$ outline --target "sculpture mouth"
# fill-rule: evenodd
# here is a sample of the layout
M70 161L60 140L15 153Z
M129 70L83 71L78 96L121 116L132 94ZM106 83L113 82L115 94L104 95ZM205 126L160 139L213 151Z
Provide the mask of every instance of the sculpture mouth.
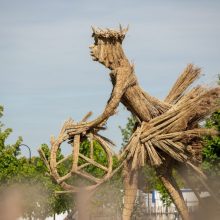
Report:
M94 44L89 46L90 51L90 55L91 55L93 59L97 59L96 52L95 54L96 46L98 46Z

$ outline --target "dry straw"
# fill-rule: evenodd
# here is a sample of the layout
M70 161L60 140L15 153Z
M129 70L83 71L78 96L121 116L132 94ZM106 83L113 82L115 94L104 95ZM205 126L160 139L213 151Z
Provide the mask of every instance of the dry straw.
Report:
M129 28L124 29L120 26L119 30L93 28L94 45L90 46L92 58L111 70L110 75L113 86L111 95L102 114L94 120L89 122L84 122L91 114L86 115L82 122L78 123L68 120L63 126L57 139L51 137L51 154L48 162L42 151L40 151L43 159L53 177L66 191L76 192L80 189L65 182L74 175L78 175L85 178L94 184L86 187L86 190L93 190L102 183L109 179L123 166L124 188L125 195L124 200L123 220L129 220L132 212L137 190L137 183L138 169L147 163L154 167L161 180L168 191L180 214L183 219L189 219L189 214L187 208L180 191L172 175L172 168L181 164L185 165L194 171L202 183L211 193L216 200L217 199L207 184L204 175L199 166L201 161L202 139L203 135L217 135L216 130L201 128L199 122L216 110L220 108L219 100L220 94L220 87L206 87L200 86L190 89L191 84L200 76L201 69L190 63L181 74L165 99L161 101L145 92L139 85L134 70L134 65L129 62L122 48L122 43ZM122 160L121 164L116 170L112 170L112 152L110 149L113 144L110 140L98 134L110 116L114 115L120 102L136 117L138 122L128 144L122 150L118 157ZM95 161L93 155L93 140L97 140L103 148L108 158L108 166L104 166ZM57 153L60 148L62 143L67 140L72 143L73 149L72 154L57 162ZM72 167L69 173L64 176L60 176L56 167L72 156L73 162ZM88 173L84 172L83 168L89 165L93 165L105 171L103 178L97 178ZM80 153L80 143L86 138L90 140L90 158ZM81 165L78 164L79 158L83 159L85 163Z

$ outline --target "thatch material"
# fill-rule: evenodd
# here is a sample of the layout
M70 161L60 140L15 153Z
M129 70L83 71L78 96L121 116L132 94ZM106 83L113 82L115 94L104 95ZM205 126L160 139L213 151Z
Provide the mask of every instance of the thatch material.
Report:
M135 170L131 171L131 163L128 161L126 161L125 165L124 163L123 171L124 189L124 205L122 215L122 219L125 220L130 220L131 215L133 211L135 201L137 193L138 187L138 174L137 170Z
M156 167L156 172L161 181L167 190L168 194L169 193L174 204L177 204L176 207L179 212L181 216L184 220L189 220L190 218L187 206L185 202L181 192L173 176L172 175L172 169L171 169L173 161L172 160L170 157L167 157L165 162L162 164L164 165L157 168Z
M185 69L176 82L167 96L164 101L170 103L174 103L178 101L178 100L183 94L188 87L199 77L201 70L201 69L196 67L191 64L189 64Z
M198 166L201 161L201 139L204 135L217 134L212 130L200 128L199 122L220 107L219 99L220 97L220 87L210 88L199 86L189 90L189 86L199 77L201 70L190 63L177 80L165 100L161 101L143 91L139 85L134 70L134 65L129 62L122 48L122 43L128 29L124 29L120 26L119 30L93 28L94 45L90 47L92 56L94 60L99 62L111 70L110 75L113 87L111 95L102 114L94 120L89 122L83 121L77 124L72 121L67 121L64 125L57 139L51 138L51 146L52 144L49 166L47 161L45 161L50 170L51 174L57 182L61 184L67 191L78 191L76 187L67 184L65 181L73 175L79 175L95 183L85 189L90 190L95 188L113 175L119 169L124 165L130 168L129 179L131 173L137 171L137 169L147 163L153 166L156 170L172 198L183 219L188 219L189 215L179 190L173 179L170 171L174 162L184 164L192 168L205 184L205 177ZM112 171L112 156L109 146L112 142L98 133L110 116L114 115L120 102L138 119L139 124L133 134L128 144L124 148L119 158L124 160L116 170ZM56 158L57 152L60 147L61 143L68 139L73 145L73 151L72 153L73 163L71 171L64 176L60 176L57 170L57 165L65 161L65 158L57 162ZM94 161L93 156L93 140L99 141L109 158L109 165L106 167ZM89 174L82 171L89 163L105 171L106 175L101 179L94 177ZM91 140L91 153L89 158L79 152L80 144L81 140L86 137ZM131 214L131 210L126 209L128 203L136 201L134 191L129 199L125 197L125 208L123 212L123 219L130 219ZM132 189L133 185L129 185L126 179L124 180L126 192ZM78 161L79 158L85 159L86 163L79 166ZM133 208L133 203L128 206Z
M162 162L160 157L153 148L162 150L168 154L176 160L183 162L187 159L191 160L195 160L193 152L188 151L187 147L188 145L199 146L201 141L201 137L205 135L215 135L218 133L213 130L201 128L197 128L198 126L198 122L213 111L220 107L216 101L218 97L220 97L220 88L211 88L211 89L203 91L204 92L192 99L188 99L183 102L181 100L168 111L160 116L157 117L148 122L149 123L143 122L143 124L140 139L134 139L134 135L131 139L131 145L130 142L125 149L131 154L133 153L133 156L136 161L137 151L135 148L139 145L144 144L146 149L146 154L148 155L152 165L159 166ZM134 140L136 140L136 144L132 144ZM137 133L141 133L138 130ZM191 130L186 130L189 128Z
M220 89L219 87L209 88L199 86L187 92L187 88L198 76L201 70L192 66L194 65L189 65L177 81L166 100L173 104L170 108L157 116L149 115L152 119L148 121L143 121L140 126L132 136L130 141L124 149L122 156L127 153L127 159L132 161L132 166L130 167L134 170L146 163L158 168L163 167L167 159L164 155L165 154L176 161L187 164L199 175L202 182L208 190L210 190L204 180L205 177L201 170L197 167L201 162L201 158L202 144L201 146L202 137L206 135L218 135L217 131L209 129L200 128L198 123L211 113L219 108ZM178 189L173 198L174 202L180 202L179 205L175 203L183 218L187 219L187 213L184 209L183 199L181 201L181 194L177 193ZM172 186L172 182L166 175L160 177L166 187ZM171 190L171 198L174 190L168 189L168 191ZM148 104L148 109L152 108L149 102ZM144 106L143 102L140 106Z
M124 40L126 32L128 31L128 28L124 29L120 26L120 27L119 31L107 29L93 28L92 27L93 31L92 37L94 38L95 44L90 47L91 51L91 57L92 55L94 61L98 61L99 62L108 68L112 70L120 66L120 62L126 58L122 48L121 45L123 40Z
M84 190L89 190L89 191L93 190L103 182L110 178L114 174L112 171L113 162L111 149L109 144L110 142L108 139L104 138L96 133L96 132L78 135L75 135L72 142L72 154L67 156L63 159L57 160L57 155L62 143L66 141L67 137L66 128L74 124L75 123L71 120L66 121L63 126L56 140L53 136L51 139L51 151L49 161L46 158L41 148L40 150L39 150L43 159L49 170L51 175L55 180L59 184L68 192L78 192ZM95 140L98 142L105 152L108 160L108 166L106 167L101 164L97 163L94 159L93 154L93 141ZM83 187L75 186L68 184L66 181L72 177L77 175L84 178L94 184ZM104 176L101 179L97 178L86 172L82 169L90 165L92 165L99 168L105 172ZM62 164L67 160L71 158L72 156L72 167L70 171L64 176L60 176L58 169L58 165ZM80 147L81 139L85 138L90 139L90 158L80 153ZM83 164L79 165L79 157L85 161ZM84 122L91 113L90 113L83 118Z

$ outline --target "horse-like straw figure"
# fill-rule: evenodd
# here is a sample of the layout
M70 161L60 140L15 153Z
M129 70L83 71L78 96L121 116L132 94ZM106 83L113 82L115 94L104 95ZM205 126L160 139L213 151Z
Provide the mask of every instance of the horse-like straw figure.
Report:
M122 43L129 28L124 29L120 26L119 30L92 28L93 31L94 45L90 46L92 59L102 64L107 68L111 70L110 76L113 87L111 95L102 114L94 120L86 123L86 118L79 123L75 123L69 119L64 125L57 139L51 137L51 155L49 163L41 152L51 174L60 185L66 190L72 192L76 192L80 189L65 182L69 178L73 175L79 175L93 182L93 185L85 187L86 190L93 190L102 183L109 179L123 166L124 190L124 206L122 220L130 220L138 188L138 172L141 167L147 164L153 167L170 195L183 220L190 219L189 213L180 190L172 174L173 167L180 171L183 167L191 169L217 202L219 202L212 191L207 184L205 176L199 167L201 161L202 137L205 135L217 135L216 131L200 127L199 122L214 111L219 109L220 86L210 88L199 86L189 90L189 86L199 77L201 70L190 63L181 74L165 99L161 101L145 92L140 86L135 75L134 65L130 63L122 48ZM135 116L138 122L128 144L122 149L119 157L122 162L116 170L112 170L112 155L109 146L112 142L98 133L110 116L114 115L120 102ZM108 167L98 164L93 157L93 140L98 141L106 152L108 159ZM62 143L67 140L73 144L73 154L57 162L56 154ZM73 157L73 164L70 172L64 176L60 176L56 166L70 157ZM99 179L83 171L83 170L89 163L107 172L102 179ZM90 158L80 153L80 142L85 137L89 139L91 143L91 147ZM86 163L78 165L79 158L85 159Z

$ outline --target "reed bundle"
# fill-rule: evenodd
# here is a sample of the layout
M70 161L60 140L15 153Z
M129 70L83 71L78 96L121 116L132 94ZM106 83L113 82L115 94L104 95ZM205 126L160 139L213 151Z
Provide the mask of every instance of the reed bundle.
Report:
M125 148L125 152L127 152L128 159L133 158L132 163L132 168L143 166L144 162L150 161L151 166L161 166L166 158L164 158L164 153L177 161L184 163L190 161L196 164L201 163L202 137L206 135L218 135L218 132L212 129L200 128L199 122L216 110L220 108L220 104L219 100L220 96L220 87L210 88L199 86L187 92L188 88L192 83L200 74L200 69L195 67L191 63L183 72L176 82L165 100L171 103L175 103L164 113L154 118L147 122L142 122L141 127L135 132L127 146Z
M208 187L204 180L205 178L199 167L201 161L202 139L203 135L219 135L216 131L211 129L201 128L199 122L203 120L214 111L220 108L220 87L210 87L199 86L189 89L192 84L200 75L201 69L191 64L186 67L173 86L164 101L155 98L142 90L138 83L134 70L134 65L129 62L122 48L122 43L129 28L124 29L120 26L119 30L92 28L93 32L94 44L90 47L93 60L97 61L111 70L110 76L113 86L113 90L102 115L90 122L84 122L91 114L86 115L80 124L76 124L70 119L64 124L57 138L51 137L51 152L49 162L41 149L40 153L51 175L67 192L77 192L82 189L67 183L67 180L75 175L82 177L88 180L91 184L85 187L85 190L93 190L102 183L113 176L122 166L124 169L124 189L125 195L124 199L125 206L123 212L123 220L129 220L132 212L137 190L137 169L147 163L156 168L157 175L159 176L172 198L183 219L189 219L189 214L180 191L171 174L172 168L172 162L176 161L190 167L197 173L203 184L215 198L212 191ZM138 119L138 124L128 143L123 149L119 157L122 161L121 165L115 170L112 169L112 153L110 147L113 143L108 139L102 136L98 133L110 116L114 115L120 102ZM95 161L93 155L94 151L93 140L98 142L106 153L108 160L108 167ZM57 155L62 143L67 140L72 144L72 154L62 159L57 161ZM60 176L57 166L70 158L72 158L72 166L69 172L65 176ZM91 165L103 170L104 174L100 179L85 171L84 168ZM80 144L85 138L90 140L90 155L85 155L80 152ZM84 164L79 164L79 160L84 160Z

